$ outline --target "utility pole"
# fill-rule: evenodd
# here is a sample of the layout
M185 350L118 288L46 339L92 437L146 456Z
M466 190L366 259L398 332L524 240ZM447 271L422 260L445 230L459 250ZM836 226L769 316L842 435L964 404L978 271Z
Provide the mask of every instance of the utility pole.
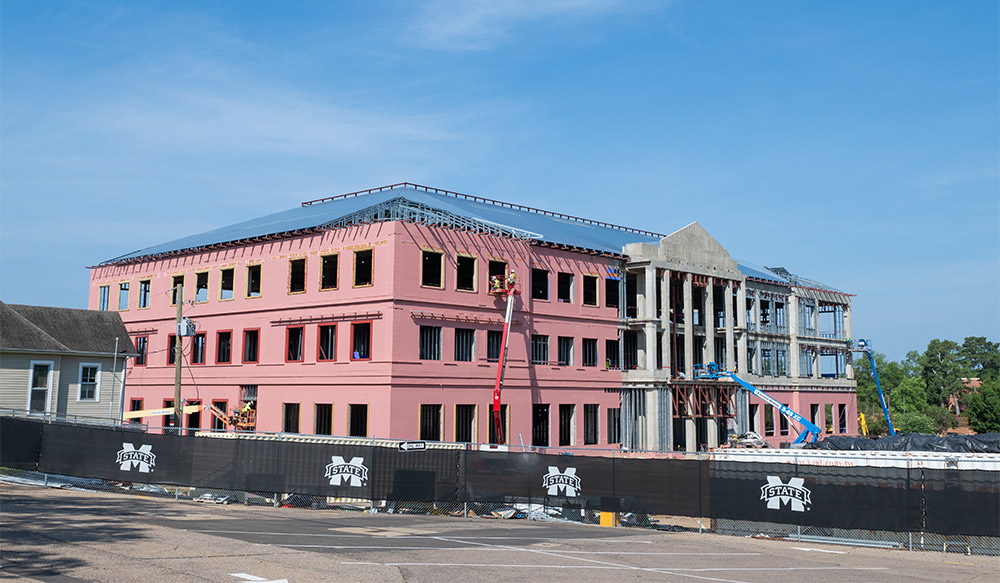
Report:
M174 412L173 417L173 422L175 430L180 434L181 428L182 402L181 404L181 381L182 337L181 330L183 299L183 283L174 286L174 297L177 308L176 313L175 360Z

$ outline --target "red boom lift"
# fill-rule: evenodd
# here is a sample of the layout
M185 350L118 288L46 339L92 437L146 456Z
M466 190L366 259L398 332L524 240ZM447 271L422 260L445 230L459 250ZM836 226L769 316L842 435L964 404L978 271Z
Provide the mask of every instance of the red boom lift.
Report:
M506 443L501 412L501 394L503 383L514 296L519 293L516 289L516 275L512 272L505 277L493 276L490 281L490 294L499 297L506 297L507 302L502 337L502 345L499 357L497 373L493 396L493 419L497 445L502 445Z

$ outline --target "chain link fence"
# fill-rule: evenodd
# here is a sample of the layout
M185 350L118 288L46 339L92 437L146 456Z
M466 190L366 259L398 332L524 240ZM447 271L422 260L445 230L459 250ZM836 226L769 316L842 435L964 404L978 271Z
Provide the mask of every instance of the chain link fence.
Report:
M150 476L135 476L133 481L77 476L10 467L0 457L0 482L172 500L183 504L240 505L367 513L418 514L467 519L561 521L674 531L689 531L748 537L886 548L1000 556L1000 531L995 536L942 534L926 531L929 508L932 520L939 501L969 490L996 494L1000 480L1000 456L987 454L884 454L865 452L864 457L837 452L734 450L700 453L631 452L565 448L544 449L525 447L523 452L570 464L602 456L612 460L612 471L622 481L642 481L627 473L624 463L650 463L667 458L698 463L702 477L689 484L696 489L689 498L713 500L700 517L695 511L683 515L624 510L602 498L588 502L543 495L503 496L501 500L463 496L466 500L410 500L360 495L356 497L319 495L314 492L251 490L201 487L196 480L186 485L158 483ZM876 494L896 488L909 493L904 523L921 527L904 530L893 528L844 528L728 517L722 500L728 496L729 485L749 476L762 507L766 485L760 486L760 473L775 472L774 468L783 468L784 481L777 482L781 494L795 483L789 476L801 477L817 494L825 484L834 491L853 491L863 485ZM428 444L432 447L455 450L456 459L465 460L466 453L490 449L486 444ZM279 444L288 441L315 441L315 436L275 435L237 438L229 434L228 439L265 439ZM989 508L966 508L962 511L971 517ZM456 474L467 480L468 468ZM843 478L844 468L850 468L848 481ZM521 445L509 448L520 454ZM6 445L2 457L9 457Z

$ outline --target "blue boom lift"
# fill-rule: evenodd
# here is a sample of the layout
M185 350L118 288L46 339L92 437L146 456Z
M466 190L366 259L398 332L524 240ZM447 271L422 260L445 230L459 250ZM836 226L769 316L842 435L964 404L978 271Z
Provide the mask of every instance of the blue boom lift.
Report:
M710 363L706 365L696 367L695 377L701 379L717 379L726 377L731 379L756 396L775 407L783 415L801 424L805 428L793 442L793 446L807 441L816 442L822 430L811 422L758 388L739 378L736 374L718 369L717 363Z
M881 407L888 426L890 435L895 435L896 433L892 424L888 408L885 401L883 392L881 388L877 371L874 355L870 349L870 344L869 340L863 339L859 339L856 344L852 347L852 351L861 352L867 355L875 381Z

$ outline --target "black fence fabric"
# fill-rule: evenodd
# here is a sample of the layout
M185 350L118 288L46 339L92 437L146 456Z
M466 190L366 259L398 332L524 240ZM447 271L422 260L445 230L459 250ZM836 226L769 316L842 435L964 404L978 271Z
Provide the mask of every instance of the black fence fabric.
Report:
M536 454L485 450L441 449L402 451L383 446L310 443L248 438L211 438L154 434L125 430L48 423L0 416L0 466L115 481L264 492L293 493L372 500L446 502L542 503L563 508L703 517L836 528L992 536L1000 536L1000 473L990 471L856 466L847 467L755 462L645 459Z

